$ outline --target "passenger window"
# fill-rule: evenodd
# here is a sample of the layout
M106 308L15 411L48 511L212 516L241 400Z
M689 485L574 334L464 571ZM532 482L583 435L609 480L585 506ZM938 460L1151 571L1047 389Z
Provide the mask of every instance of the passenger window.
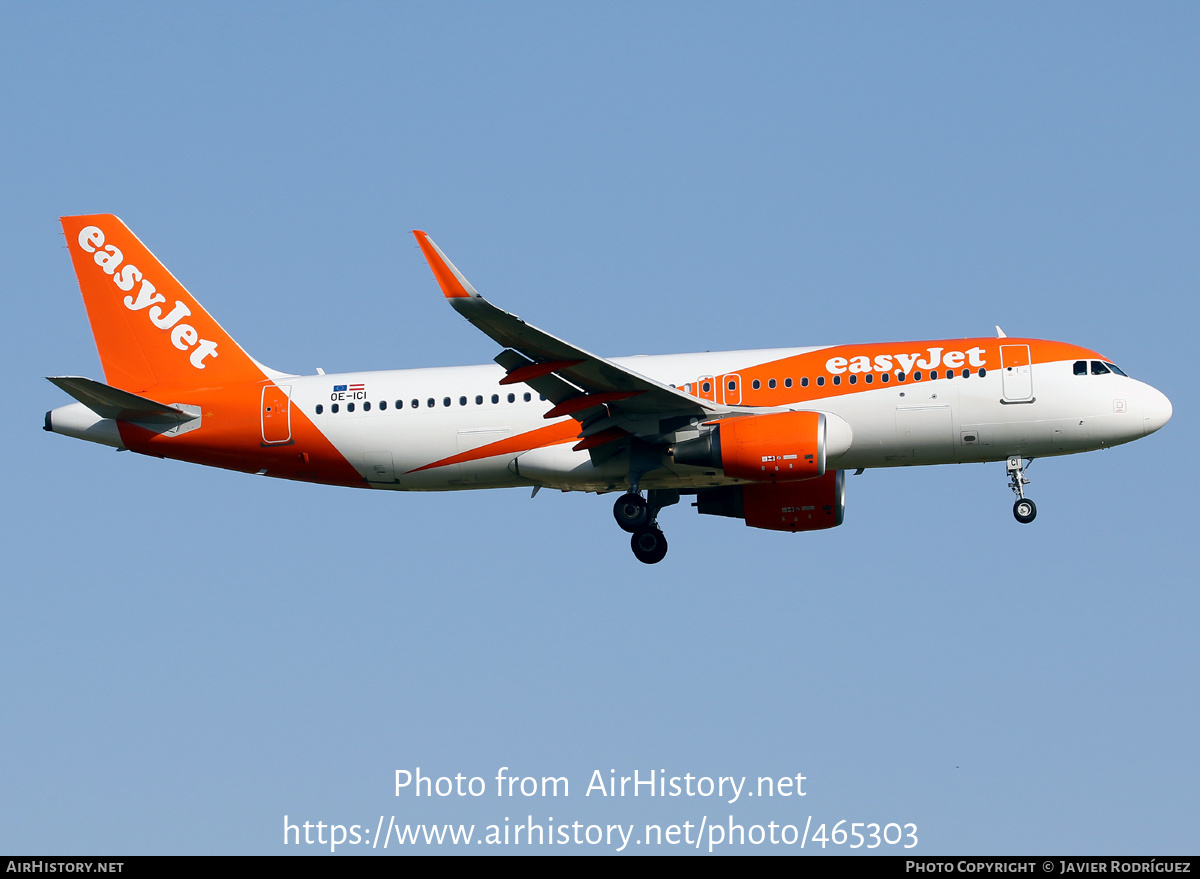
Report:
M476 405L482 405L484 401L483 395L477 395L475 399Z
M436 403L435 398L427 398L427 408L431 408L435 407Z
M873 374L869 373L865 375L864 380L867 385L873 383Z
M840 385L841 381L841 377L839 376L834 376L833 379L833 384L836 386Z
M727 384L727 388L730 392L736 390L736 380L730 380Z
M965 368L962 371L962 377L967 379L970 375L970 370Z
M768 387L771 389L775 389L777 384L775 379L773 378L768 381Z
M315 413L320 416L323 412L323 406L320 404L318 404L315 409Z
M849 384L853 385L857 383L857 375L851 374L849 377Z
M493 394L491 397L491 402L494 404L498 404L500 399L498 394Z
M937 370L934 370L930 372L930 380L934 380L938 379L938 375L939 375Z
M708 382L703 382L702 389L703 393L710 393L712 389L712 385Z
M459 401L460 406L466 406L468 402L467 396L460 396Z
M1087 361L1080 360L1073 363L1073 374L1077 376L1088 374Z
M363 407L364 411L370 411L371 407L371 403L368 401L363 403Z
M881 376L881 383L888 383L890 379L890 373L883 373Z
M979 368L978 372L978 376L981 377L985 377L987 372L986 368Z
M530 402L532 398L532 397L530 392L526 392L523 394L523 398L525 402Z
M1109 374L1109 370L1104 363L1097 361L1091 361L1091 371L1092 375L1096 375Z
M347 404L347 411L350 412L354 412L355 410L355 403L351 402Z
M510 392L507 396L507 402L511 403L515 402L515 394L511 393Z
M897 375L897 382L904 382L906 379L906 374L900 371Z
M333 403L331 407L331 412L335 414L338 413L339 409L339 405L337 403Z
M920 381L922 378L922 372L918 370L913 372L913 379L916 381Z
M451 398L449 397L444 397L443 400L443 406L448 408L451 404Z
M816 381L818 387L823 387L825 384L825 380L824 376L819 376Z
M415 409L419 408L419 400L415 399L414 398L411 402L411 408Z
M790 377L785 379L785 388L791 388L793 385L793 381ZM806 378L802 380L802 386L807 388L808 382Z
M760 380L756 379L752 381L752 389L757 390L761 388L761 384Z
M381 411L386 410L387 408L387 402L385 401L380 401L379 403L379 407Z
M403 400L396 400L395 403L395 408L398 409L402 409L403 407Z

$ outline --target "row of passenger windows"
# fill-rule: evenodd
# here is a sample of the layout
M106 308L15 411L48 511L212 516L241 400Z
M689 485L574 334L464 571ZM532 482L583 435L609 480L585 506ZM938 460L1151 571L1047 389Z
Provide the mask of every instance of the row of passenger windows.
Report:
M431 397L426 399L425 408L436 408L437 400ZM410 408L415 409L421 408L421 399L413 398L409 404ZM373 404L369 401L364 401L361 405L363 412L371 412ZM447 396L442 398L442 407L450 407L453 403L453 398ZM514 393L508 393L505 400L509 403L516 403L518 396ZM396 410L405 408L405 400L397 399L393 405ZM388 409L389 405L388 401L379 401L377 407L380 412ZM345 407L347 412L356 412L356 404L352 402L346 402ZM336 415L340 410L340 403L331 403L330 412ZM501 394L492 394L490 399L492 404L499 404L501 400ZM457 403L461 406L467 406L469 401L467 396L460 396ZM526 392L520 396L524 402L532 402L532 393ZM476 395L474 401L476 405L483 405L485 400L484 395ZM315 413L319 415L323 414L324 408L323 404L318 404L315 408ZM544 401L545 397L539 394L539 400Z
M924 372L918 369L909 376L904 373L895 373L896 382L905 382L910 376L913 381L924 380ZM959 375L963 378L968 378L972 373L970 369L963 368L959 374L952 370L944 370L945 379L951 379ZM712 393L712 383L708 381L699 383L700 392L706 395ZM892 380L892 374L883 372L879 377L879 383L886 384ZM938 380L944 374L938 370L933 370L928 373L929 380ZM864 384L874 384L876 374L866 373L863 377ZM822 387L826 386L826 377L818 376L815 381L815 386ZM849 374L848 383L853 386L859 382L859 375ZM737 380L729 380L726 387L730 391L737 391ZM793 378L784 378L782 387L789 388L793 387ZM842 376L836 374L832 379L832 385L841 386ZM767 387L774 390L777 386L777 379L767 379ZM800 378L800 387L807 388L810 384L809 377ZM761 390L762 382L756 378L751 385L754 390ZM979 367L976 374L980 377L986 376L987 370ZM689 384L684 387L688 393L692 393L693 385Z
M1123 376L1128 376L1123 371L1112 363L1097 361L1090 361L1090 375L1101 375L1113 373ZM1089 361L1081 360L1073 363L1073 371L1074 375L1089 375Z
M1090 375L1100 375L1113 373L1123 376L1127 375L1113 363L1090 360ZM1089 361L1082 360L1074 362L1073 371L1075 375L1089 375ZM971 370L964 368L960 373L948 369L943 372L946 379L954 379L959 373L963 379L971 376ZM700 393L711 394L713 389L712 381L699 382ZM921 381L925 375L920 369L911 374L912 381ZM882 373L879 377L880 384L888 384L891 379L891 373ZM938 369L928 372L929 380L937 380L942 376ZM436 408L437 400L431 397L425 400L425 408ZM866 373L863 377L864 384L872 384L875 377L873 373ZM491 404L500 404L502 395L493 393L490 398ZM857 385L859 376L851 373L847 378L850 385ZM421 407L421 399L414 398L410 402L410 408L417 409ZM817 376L815 384L818 388L826 385L826 377ZM442 397L442 407L452 407L452 397ZM509 403L516 403L518 394L508 393L505 400ZM737 388L737 380L728 380L727 389L734 392ZM832 385L841 386L842 376L835 374L832 378ZM777 379L767 379L767 388L777 389ZM474 401L476 405L484 405L485 395L476 395ZM394 400L394 409L404 409L405 400ZM372 402L366 401L361 404L364 412L372 411ZM809 377L800 378L800 387L807 388L810 384ZM897 382L905 382L908 377L904 372L895 375ZM783 387L793 388L793 379L789 377L783 380ZM752 383L753 390L761 390L762 382L756 378ZM346 412L356 412L356 403L347 402ZM468 396L458 397L458 405L468 406ZM381 401L377 404L380 411L388 410L388 401ZM532 402L532 393L526 392L521 395L524 402ZM339 403L332 403L329 410L335 414L339 412ZM690 383L683 386L687 393L694 393L694 385ZM976 373L980 377L986 377L987 368L979 368ZM317 415L323 414L325 408L319 403L315 409ZM546 399L543 395L539 395L540 402Z
M1125 374L1114 365L1092 361L1092 374L1099 374L1111 370L1119 374ZM712 394L712 381L699 382L701 394ZM1086 374L1087 361L1080 361L1075 363L1075 374ZM912 381L922 381L925 375L920 369L911 374ZM888 384L891 380L891 373L882 373L879 377L880 384ZM864 384L873 384L875 377L873 373L866 373L863 377ZM425 408L436 408L437 400L431 397L425 400ZM936 369L928 373L929 380L938 380L942 374ZM816 387L823 387L827 384L825 376L818 376L815 381ZM421 399L414 398L410 402L410 408L421 409ZM493 393L490 398L491 404L500 404L502 395ZM959 375L953 370L944 370L944 377L949 380ZM508 403L516 403L518 394L508 392L506 399ZM904 382L910 377L902 372L895 375L896 382ZM452 397L442 397L442 407L450 407L453 403ZM848 383L853 386L858 383L859 375L849 374ZM458 397L458 404L465 407L470 403L466 395ZM484 405L485 395L476 395L473 402L477 405ZM835 374L832 378L832 385L841 386L842 376ZM737 380L729 380L727 386L729 391L737 390ZM806 388L811 385L808 377L800 378L800 387ZM404 409L405 400L394 400L394 409ZM372 411L372 402L366 401L361 404L364 412ZM524 402L532 402L532 393L526 392L520 395ZM346 405L346 412L356 412L356 404L349 401ZM793 378L783 379L783 387L793 388ZM777 388L777 380L772 378L766 382L769 389ZM387 410L389 403L381 400L377 405L380 411ZM694 384L688 383L682 388L688 393L694 393ZM972 370L964 368L960 373L962 378L969 378ZM761 381L756 379L751 383L754 390L761 390ZM340 411L338 402L330 405L330 411L335 414ZM324 405L318 404L315 408L316 415L324 414ZM976 373L980 377L986 376L987 369L979 368ZM542 395L538 395L539 402L547 399Z

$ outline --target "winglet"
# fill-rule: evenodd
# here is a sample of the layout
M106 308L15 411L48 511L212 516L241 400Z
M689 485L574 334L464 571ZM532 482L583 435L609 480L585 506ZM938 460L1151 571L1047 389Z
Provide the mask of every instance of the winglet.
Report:
M447 299L472 298L480 298L478 293L425 232L418 230L412 231L434 275Z

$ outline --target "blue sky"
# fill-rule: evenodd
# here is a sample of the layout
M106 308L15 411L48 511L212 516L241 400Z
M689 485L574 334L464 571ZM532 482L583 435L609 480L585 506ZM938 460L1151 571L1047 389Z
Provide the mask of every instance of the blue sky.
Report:
M282 853L282 818L374 826L381 814L409 823L620 822L915 822L922 853L1178 853L1196 850L1198 683L1194 434L1200 175L1200 11L1192 4L156 4L5 4L0 11L0 220L6 263L0 363L13 380L3 429L5 585L0 591L0 851L16 853ZM652 569L634 561L603 497L518 491L391 495L283 483L125 454L41 432L42 412L69 401L42 376L102 374L56 218L93 211L119 214L255 358L288 372L488 363L495 346L447 308L408 230L425 228L486 297L582 347L610 355L988 335L994 328L1096 348L1172 398L1175 419L1157 435L1115 450L1037 462L1030 470L1037 523L1016 525L1001 464L871 471L849 480L846 525L821 535L773 535L675 506L662 515L672 553ZM807 796L789 801L607 800L582 795L592 771L742 776L804 774ZM394 770L420 768L429 775L566 775L573 788L566 801L394 797Z

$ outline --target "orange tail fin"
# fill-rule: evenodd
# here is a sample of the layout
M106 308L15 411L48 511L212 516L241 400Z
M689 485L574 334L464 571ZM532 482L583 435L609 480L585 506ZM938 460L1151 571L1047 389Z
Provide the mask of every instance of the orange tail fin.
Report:
M60 218L86 307L106 379L109 385L143 395L155 388L195 388L259 381L271 374L244 351L117 217L103 214Z

